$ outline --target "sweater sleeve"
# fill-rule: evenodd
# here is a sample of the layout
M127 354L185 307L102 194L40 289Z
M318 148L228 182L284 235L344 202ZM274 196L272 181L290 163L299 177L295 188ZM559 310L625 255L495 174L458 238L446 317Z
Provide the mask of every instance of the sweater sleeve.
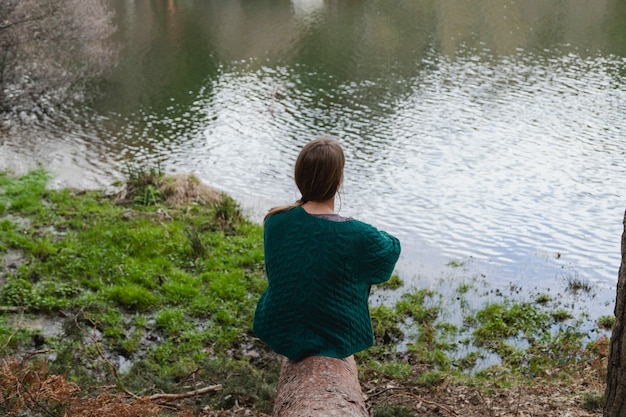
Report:
M370 226L363 242L363 251L364 261L363 266L369 278L369 284L378 284L386 281L390 278L401 251L401 246L398 239L385 231L378 230Z

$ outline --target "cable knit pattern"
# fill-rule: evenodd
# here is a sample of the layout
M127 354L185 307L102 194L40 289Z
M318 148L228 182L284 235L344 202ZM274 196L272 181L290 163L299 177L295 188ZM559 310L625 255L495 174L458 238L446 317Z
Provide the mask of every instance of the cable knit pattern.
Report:
M368 304L370 286L388 280L392 273L400 253L400 244L398 239L363 222L353 219L338 222L310 215L301 207L296 207L288 211L272 215L265 221L264 238L265 260L268 277L268 287L262 295L256 309L253 328L255 334L275 351L295 362L308 356L327 356L337 358L344 358L373 345L374 339Z

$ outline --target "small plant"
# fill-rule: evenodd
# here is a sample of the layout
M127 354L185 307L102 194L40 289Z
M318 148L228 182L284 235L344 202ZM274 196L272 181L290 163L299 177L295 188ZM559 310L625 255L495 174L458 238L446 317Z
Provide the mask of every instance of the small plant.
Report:
M0 303L12 306L28 306L33 301L34 293L33 285L25 279L12 277L11 279L7 280L5 284L0 289Z
M598 327L605 330L609 330L613 329L614 326L616 321L616 317L613 315L604 315L600 317L599 317L597 321Z
M425 300L433 295L433 294L430 290L424 289L423 290L419 290L412 293L407 293L402 296L400 301L396 305L396 310L401 313L410 317L418 323L423 324L432 324L438 316L439 308L435 306L428 306Z
M402 287L404 284L403 280L397 275L395 275L395 274L391 276L389 280L379 285L378 284L378 288L389 290L394 290Z
M557 322L563 322L567 320L572 318L572 316L570 312L566 310L562 309L557 309L551 313L552 318Z
M583 292L586 293L590 293L593 288L591 284L587 279L579 277L577 273L571 273L567 275L566 283L567 281L567 290L573 293Z
M477 327L473 333L475 343L479 346L499 346L502 339L516 337L531 336L533 332L543 333L549 327L550 321L550 316L529 303L511 304L491 303L476 313L476 318Z
M384 305L381 305L371 309L371 314L374 333L377 344L387 345L390 344L394 344L403 339L404 335L399 325L402 320L400 316L392 309Z
M159 164L155 167L132 166L127 163L126 170L126 179L124 183L124 190L118 196L118 200L125 203L132 203L145 206L158 204L161 200L160 186L163 182L164 175Z
M237 203L231 198L225 195L219 202L215 203L213 217L214 223L218 225L219 229L230 234L233 234L237 227L244 219L241 209Z
M466 294L471 289L471 285L470 285L466 283L459 284L456 291L460 294Z
M452 259L446 264L448 267L455 268L459 268L467 266L467 265L473 261L473 257L472 256L468 256L464 259Z
M551 297L547 294L540 294L536 297L535 302L538 304L542 305L546 305L550 302L552 301L552 297Z
M159 189L152 185L148 185L142 189L140 194L138 192L134 199L134 203L145 206L156 205L161 201L161 194Z
M208 253L207 247L203 241L201 236L198 232L196 228L191 227L187 227L185 230L185 236L186 234L191 249L192 257L196 259L204 258Z
M603 407L604 403L604 394L598 391L587 392L583 393L581 403L581 408L587 411L595 412L597 411L601 411Z
M455 259L451 260L446 264L446 265L452 268L457 268L461 267L465 265L465 262Z

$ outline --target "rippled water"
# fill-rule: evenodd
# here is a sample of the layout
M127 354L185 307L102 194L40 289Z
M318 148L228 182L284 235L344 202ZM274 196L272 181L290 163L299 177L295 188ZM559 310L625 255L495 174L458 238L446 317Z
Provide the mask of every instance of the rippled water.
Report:
M447 265L450 261L466 265L461 275L478 275L494 285L564 293L568 280L581 280L595 287L590 303L600 315L612 313L626 195L626 58L624 20L626 8L617 1L547 3L542 1L470 1L450 7L437 1L405 1L389 7L374 1L278 1L253 4L236 1L139 2L114 0L120 29L116 40L126 46L119 67L102 82L105 93L93 107L78 109L31 137L1 138L0 165L18 170L40 163L54 171L56 186L105 186L121 176L126 162L161 163L166 172L191 172L236 197L256 220L270 207L297 199L291 176L293 161L303 143L320 134L336 135L344 146L348 157L340 213L361 218L400 236L404 246L398 272L410 285L435 286L442 277L459 274Z

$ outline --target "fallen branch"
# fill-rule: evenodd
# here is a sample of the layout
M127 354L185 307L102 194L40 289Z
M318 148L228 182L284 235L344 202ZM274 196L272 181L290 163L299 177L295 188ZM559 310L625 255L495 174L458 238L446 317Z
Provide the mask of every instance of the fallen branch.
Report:
M169 402L173 401L187 398L208 393L222 390L222 384L216 384L192 391L176 394L170 394L164 393L143 397L151 401L158 401L165 400L162 402Z
M371 393L373 394L369 394L363 399L367 402L370 399L377 396L381 395L386 392L394 390L397 390L410 391L410 388L404 387L387 387L377 392Z

